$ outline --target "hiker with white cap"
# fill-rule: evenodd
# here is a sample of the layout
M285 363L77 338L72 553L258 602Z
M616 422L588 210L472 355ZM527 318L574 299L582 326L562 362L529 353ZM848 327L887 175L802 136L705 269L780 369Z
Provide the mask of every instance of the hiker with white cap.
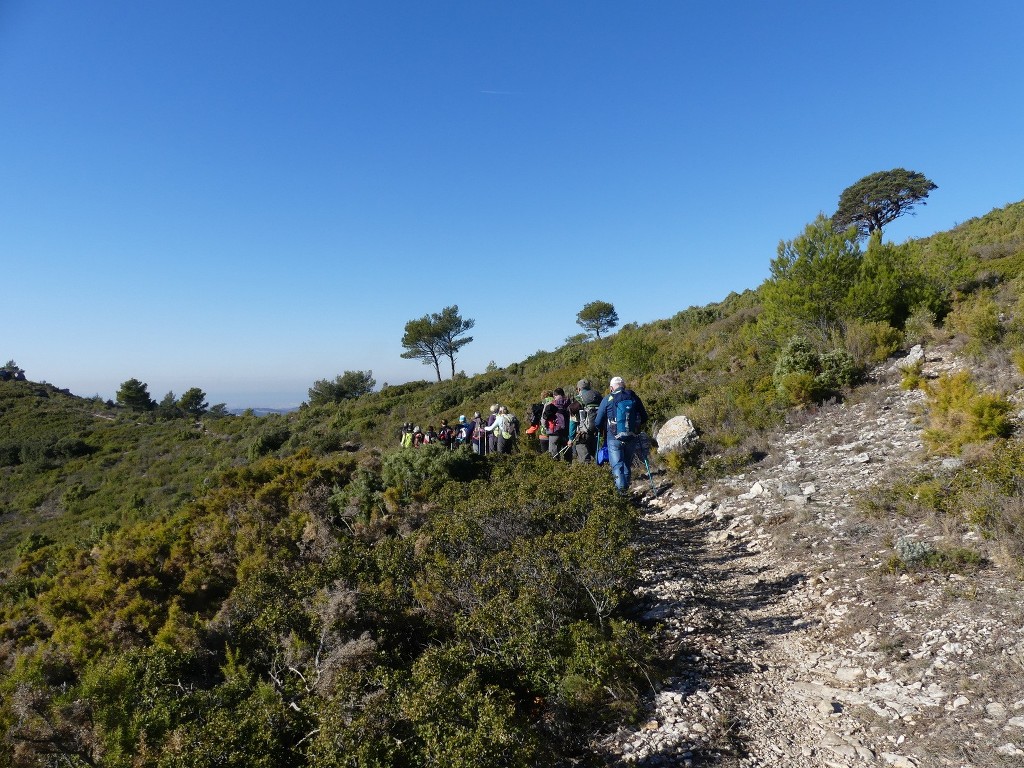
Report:
M458 446L471 445L473 430L473 423L467 420L466 415L460 415L457 427L455 429L455 444Z
M595 425L598 431L604 431L614 482L620 493L625 493L629 489L632 463L642 448L640 429L647 420L648 415L639 397L632 390L625 388L623 378L616 376L610 380L610 394L602 400L595 417Z

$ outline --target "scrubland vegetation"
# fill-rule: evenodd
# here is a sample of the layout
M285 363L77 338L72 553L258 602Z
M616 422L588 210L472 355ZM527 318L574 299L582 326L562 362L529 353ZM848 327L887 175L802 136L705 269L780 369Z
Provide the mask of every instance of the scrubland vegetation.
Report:
M489 459L436 449L396 450L403 422L456 417L499 401L521 414L543 389L622 374L643 399L656 424L685 412L702 432L696 447L662 458L673 480L686 485L742 467L764 455L764 434L792 414L850 394L874 364L915 343L952 342L974 363L971 372L928 381L910 366L905 385L925 388L928 450L959 458L958 468L873 493L873 514L941 516L950 526L970 527L1000 545L1006 565L1024 570L1024 458L1009 394L1019 386L1024 355L1024 204L1020 202L926 239L895 245L819 218L780 248L764 285L647 325L626 324L604 339L573 337L559 348L480 375L370 389L344 378L316 383L311 403L294 413L260 418L207 412L170 415L78 398L33 381L0 381L0 561L4 570L0 622L2 763L15 765L194 766L356 766L585 764L592 735L634 715L658 676L658 655L629 601L638 570L630 546L637 510L617 496L604 469L556 464L524 448L513 456ZM894 569L983 567L969 551L904 547L891 562Z

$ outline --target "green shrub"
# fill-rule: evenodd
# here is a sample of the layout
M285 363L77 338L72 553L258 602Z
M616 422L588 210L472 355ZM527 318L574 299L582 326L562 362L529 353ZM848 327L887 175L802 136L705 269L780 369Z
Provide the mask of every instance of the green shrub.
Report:
M962 371L951 375L942 375L937 380L926 385L928 412L928 426L924 432L925 442L934 453L956 455L964 445L992 439L1008 437L1012 432L1012 422L1010 418L1014 405L1004 397L979 391L969 372Z
M835 349L822 354L819 359L819 369L815 378L817 387L821 390L828 392L834 392L851 385L855 380L857 373L857 366L855 360L846 350Z
M959 547L940 548L929 542L904 536L894 544L895 553L890 558L887 565L891 572L902 571L935 570L945 573L960 573L976 570L983 564L984 558L977 552L969 548Z
M936 314L930 307L924 304L919 304L913 308L904 325L904 337L907 344L911 346L928 342L934 340L938 334L938 322Z
M777 389L784 403L791 407L804 407L822 399L823 391L818 387L817 380L813 373L805 372L791 372L777 378Z
M882 321L868 322L854 320L847 323L843 339L845 348L852 357L856 366L862 368L870 364L880 363L887 359L899 349L903 341L903 334L887 322Z
M773 378L778 393L788 405L803 406L818 401L852 383L856 376L856 365L852 356L844 350L834 349L821 355L805 337L793 337L781 351L776 361Z
M924 362L923 358L919 358L912 363L906 365L900 366L901 378L901 389L909 391L924 387L927 381L924 375L923 370Z
M979 356L999 342L1003 333L1003 327L1000 318L1000 308L989 292L983 292L957 304L946 319L946 325L952 331L966 338L965 351L972 355Z

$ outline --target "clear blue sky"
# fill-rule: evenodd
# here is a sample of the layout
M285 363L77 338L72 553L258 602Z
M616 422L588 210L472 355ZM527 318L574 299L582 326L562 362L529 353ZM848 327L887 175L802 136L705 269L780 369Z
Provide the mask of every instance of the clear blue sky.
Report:
M819 212L832 213L842 189L871 172L905 166L939 184L926 205L886 229L893 242L930 234L1024 197L1024 5L1019 0L988 2L636 2L454 2L68 1L0 0L0 358L16 360L30 375L84 395L113 396L122 380L140 378L155 398L196 386L231 406L290 406L302 402L313 380L371 368L378 383L433 377L432 368L399 358L405 321L454 304L477 325L457 364L469 374L517 361L578 332L575 315L588 300L611 301L623 322L648 322L761 284L780 240L793 239Z

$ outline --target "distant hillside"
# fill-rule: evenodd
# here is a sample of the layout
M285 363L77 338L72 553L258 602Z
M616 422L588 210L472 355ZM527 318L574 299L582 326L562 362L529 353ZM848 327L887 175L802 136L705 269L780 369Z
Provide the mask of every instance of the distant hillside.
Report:
M232 415L240 416L243 415L265 416L274 414L281 415L293 412L298 408L273 408L253 407L251 408L232 408L227 411Z

